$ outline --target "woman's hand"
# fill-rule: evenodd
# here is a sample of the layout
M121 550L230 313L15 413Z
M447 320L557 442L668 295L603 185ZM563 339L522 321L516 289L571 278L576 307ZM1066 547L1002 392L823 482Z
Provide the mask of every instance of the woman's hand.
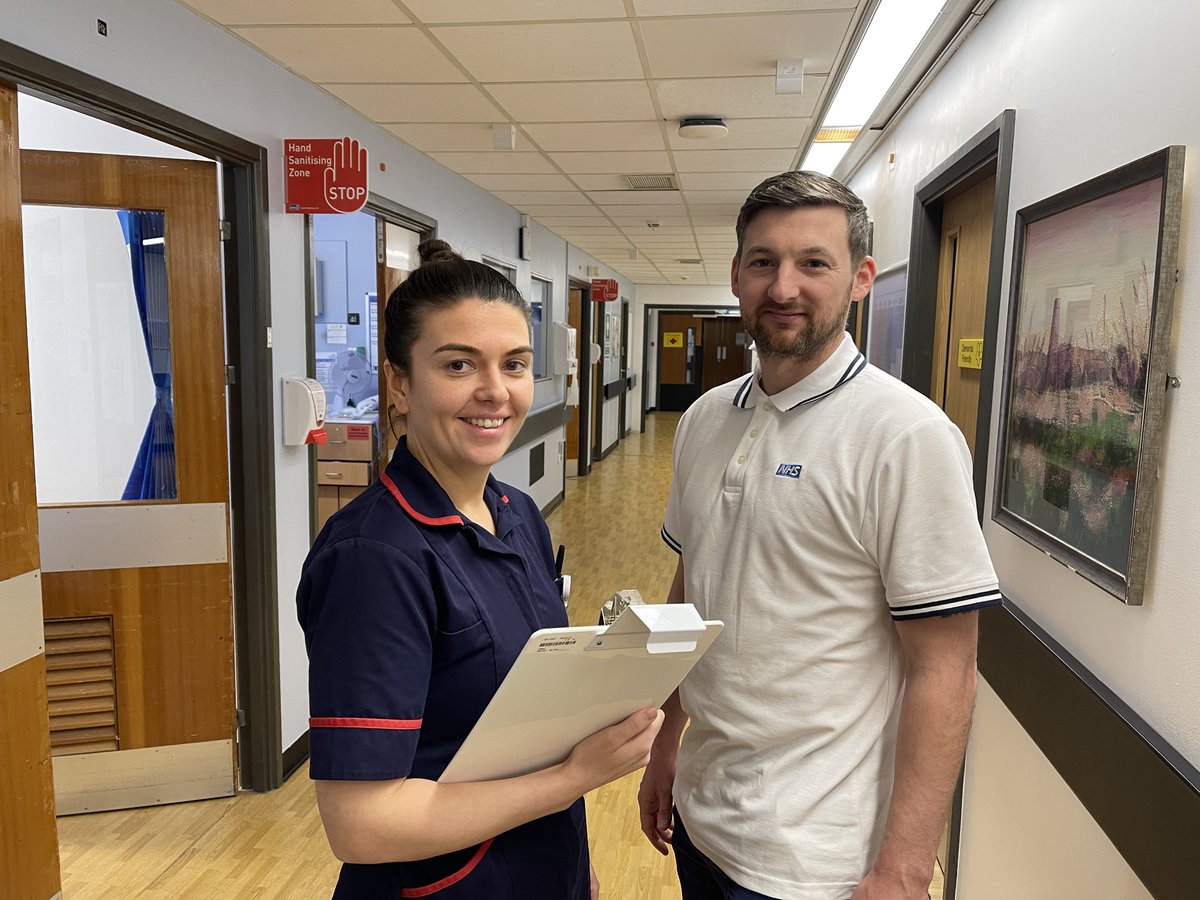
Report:
M583 794L643 767L649 759L651 748L663 721L663 711L653 708L646 708L634 713L623 721L595 733L577 744L563 765L563 771L583 787Z

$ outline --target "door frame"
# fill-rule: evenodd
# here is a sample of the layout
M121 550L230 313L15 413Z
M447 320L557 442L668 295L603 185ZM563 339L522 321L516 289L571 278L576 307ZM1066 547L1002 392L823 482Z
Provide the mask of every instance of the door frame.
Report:
M576 278L568 278L568 289L574 288L581 291L580 325L577 337L578 369L576 375L579 387L579 457L577 463L577 476L582 477L590 474L594 457L591 446L592 430L591 426L592 408L592 366L590 362L590 344L592 340L592 324L594 313L592 307L590 283Z
M966 180L988 167L995 166L996 183L988 277L981 387L976 425L976 447L973 482L979 519L982 523L987 479L988 455L991 443L992 389L996 373L1003 271L1015 125L1015 110L1008 109L977 133L916 186L910 250L901 375L904 382L928 397L932 391L934 330L936 321L943 207L948 195Z
M936 319L943 208L947 196L960 184L983 169L994 166L996 179L991 246L988 273L981 386L977 416L973 482L979 521L983 522L990 446L993 386L996 375L1004 253L1006 238L1015 127L1015 110L1006 109L923 179L915 188L901 372L903 381L926 396L931 394L934 331ZM955 900L963 801L963 775L960 771L951 805L944 889L944 900Z
M241 787L257 791L269 791L283 784L280 691L277 553L274 454L274 404L268 238L267 149L120 87L0 39L0 77L47 100L119 126L212 158L220 162L225 221L229 223L229 236L222 244L227 380L230 526L238 730L238 768Z
M652 339L657 340L657 333L651 333L651 319L654 312L663 312L696 315L706 315L727 313L735 309L740 317L740 307L736 297L731 296L731 303L724 306L698 306L663 304L648 304L643 306L642 341L642 367L639 376L642 383L640 421L639 430L644 433L646 420L650 384L646 374ZM656 359L662 348L656 346ZM661 369L657 370L660 376Z

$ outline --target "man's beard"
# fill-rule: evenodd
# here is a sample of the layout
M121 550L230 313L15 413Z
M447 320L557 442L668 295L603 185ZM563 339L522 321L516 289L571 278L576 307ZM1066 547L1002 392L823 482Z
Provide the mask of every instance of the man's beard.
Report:
M756 350L763 357L807 361L817 355L837 336L845 330L849 310L850 296L849 291L840 315L821 320L811 315L805 318L803 327L793 335L780 330L772 330L762 325L764 309L760 308L754 323L747 323L747 331L753 339Z

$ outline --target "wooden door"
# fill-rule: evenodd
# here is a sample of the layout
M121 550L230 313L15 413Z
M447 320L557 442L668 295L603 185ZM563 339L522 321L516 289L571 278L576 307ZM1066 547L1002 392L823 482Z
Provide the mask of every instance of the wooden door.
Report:
M658 409L665 411L684 411L699 397L701 391L701 355L703 351L703 334L701 327L702 320L690 314L663 313L659 317Z
M703 358L702 375L702 392L734 380L747 372L746 340L739 317L722 316L702 319Z
M980 369L964 365L960 359L960 341L983 341L987 296L987 284L991 247L996 176L992 175L944 202L937 305L934 335L932 397L961 430L973 455L980 390Z
M27 220L56 216L161 213L160 236L139 241L126 231L125 268L136 250L149 261L153 242L157 259L144 282L162 307L142 323L157 385L156 354L167 353L170 374L158 400L173 409L173 489L162 499L39 503L39 518L47 644L62 651L48 655L48 686L55 785L60 813L149 805L233 794L235 787L235 719L223 319L215 164L209 162L25 151L21 152L21 189ZM49 261L43 237L25 230L26 257L74 271L80 249L64 241L57 262ZM91 404L111 403L110 396L87 396L94 386L83 376L72 385ZM38 491L56 472L38 458ZM49 403L34 380L34 404ZM129 365L146 365L146 357L133 351ZM100 288L81 280L79 285L103 298ZM80 445L80 456L96 449Z
M603 427L604 417L604 375L605 359L604 351L606 303L588 302L591 325L591 343L599 346L601 351L595 363L591 362L590 347L588 359L591 385L590 396L591 407L590 412L591 426L590 430L592 449L590 460L594 462L600 460L604 447Z
M61 890L61 883L47 710L42 612L24 292L16 89L0 82L0 377L4 423L0 431L0 500L0 609L4 620L0 632L0 897L51 898Z
M568 305L568 325L575 330L577 338L577 369L575 374L568 377L567 388L579 385L586 358L581 337L583 291L572 286L569 290ZM571 416L566 428L566 467L568 476L579 475L580 439L580 408L578 403L571 408Z

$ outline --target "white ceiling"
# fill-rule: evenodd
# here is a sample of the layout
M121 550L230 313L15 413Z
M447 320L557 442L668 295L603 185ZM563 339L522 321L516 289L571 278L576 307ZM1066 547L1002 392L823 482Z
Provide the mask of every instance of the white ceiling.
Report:
M835 74L848 64L847 49L869 0L338 0L179 0L296 73L311 81L441 164L474 182L639 284L727 284L737 210L747 191L765 177L798 165ZM679 118L700 115L725 119L728 136L705 141L681 139L676 132ZM803 94L775 94L775 67L777 59L805 59ZM680 191L631 191L621 175L675 174ZM518 143L513 151L492 150L492 124L515 124Z

